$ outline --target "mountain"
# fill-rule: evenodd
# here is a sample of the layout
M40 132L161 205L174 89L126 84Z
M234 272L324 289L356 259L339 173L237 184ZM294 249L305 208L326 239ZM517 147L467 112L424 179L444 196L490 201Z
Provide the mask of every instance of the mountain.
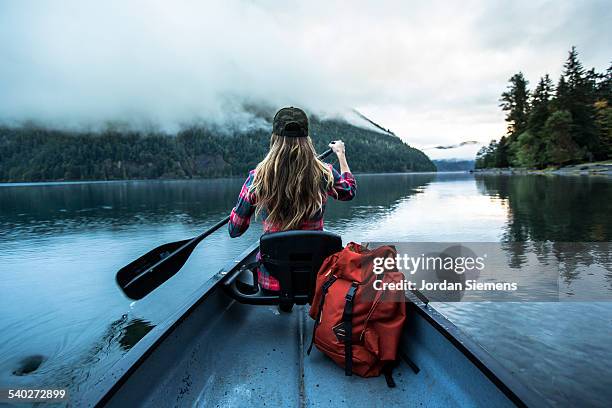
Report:
M230 176L243 176L265 156L269 146L269 127L241 131L231 134L225 134L209 126L197 126L186 128L173 135L153 131L145 132L110 128L101 132L81 132L54 130L32 125L17 128L0 127L0 181L13 182L79 180L154 179L167 178L192 178ZM355 172L402 172L435 171L435 166L423 152L409 146L392 134L363 128L339 119L323 119L313 116L311 120L311 135L318 152L324 151L331 140L341 139L345 142L351 169Z
M433 160L433 164L434 163L438 171L442 172L445 171L466 171L473 170L475 165L475 160L447 159L442 159L440 160Z

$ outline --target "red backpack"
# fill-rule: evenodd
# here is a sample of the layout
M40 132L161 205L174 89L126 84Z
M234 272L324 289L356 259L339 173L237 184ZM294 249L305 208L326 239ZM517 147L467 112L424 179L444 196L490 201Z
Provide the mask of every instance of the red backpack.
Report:
M404 277L395 266L396 251L394 247L384 246L371 250L352 242L341 251L326 258L317 274L316 287L309 315L315 320L312 339L308 352L309 355L313 344L337 363L345 368L345 375L357 374L364 377L378 376L384 371L389 386L394 386L390 371L395 362L403 324L406 318L405 296L402 290L376 290L373 285L375 280L386 282L400 282ZM373 273L374 259L393 257L393 269L387 269L380 276Z

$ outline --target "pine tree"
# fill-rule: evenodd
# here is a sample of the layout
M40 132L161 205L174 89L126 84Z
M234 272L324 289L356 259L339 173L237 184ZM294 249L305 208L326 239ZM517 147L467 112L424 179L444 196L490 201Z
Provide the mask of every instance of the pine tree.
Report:
M595 120L600 142L600 151L598 157L604 160L612 159L612 108L604 98L595 102Z
M570 99L569 92L567 82L562 75L559 80L556 88L555 99L553 103L554 105L554 110L569 110L570 106L569 97Z
M506 120L508 124L507 135L495 143L481 149L478 156L480 165L486 167L495 167L521 166L542 168L546 166L573 163L582 161L603 160L612 158L612 65L602 74L593 69L585 70L579 59L576 47L571 47L556 89L548 75L541 78L531 97L527 86L528 82L520 72L511 78L510 83L500 99L500 105L506 113Z
M509 152L509 140L504 136L502 136L497 146L496 157L495 167L502 168L510 167L510 164L508 160Z
M548 74L540 79L536 88L533 93L531 101L531 106L528 123L528 130L520 135L517 139L514 149L516 152L516 160L521 166L543 168L548 164L548 158L546 152L546 145L548 136L543 129L552 111L551 99L554 91L554 86Z
M508 135L515 136L521 133L527 129L528 116L529 110L529 91L527 88L528 82L521 71L511 77L509 80L510 83L506 91L501 94L500 105L503 111L507 112L506 119L508 123Z
M536 132L541 130L545 124L552 110L551 104L551 100L554 90L554 84L547 73L545 76L541 78L536 88L533 93L529 118L528 123L528 127Z
M597 85L597 100L606 100L608 105L608 106L612 106L612 63L608 68L601 81Z
M599 75L598 80L595 86L596 88L595 94L596 101L594 105L595 109L595 122L599 137L601 153L597 157L605 160L612 159L612 63L607 69L605 74Z
M595 96L591 81L587 80L586 74L582 65L578 58L578 52L574 46L569 52L568 58L564 66L563 76L567 84L567 97L564 102L560 107L571 114L572 122L572 129L571 133L572 137L577 144L586 149L587 160L591 160L599 154L599 138L596 130L595 121L595 112L594 108Z
M568 54L568 58L564 65L564 71L563 75L566 79L569 88L574 89L582 84L584 80L584 69L581 63L578 58L578 53L575 46L572 46Z
M571 135L572 125L572 120L570 112L566 111L556 111L548 119L545 126L545 131L548 136L546 147L546 154L552 163L564 165L573 163L584 159L584 153L575 142Z

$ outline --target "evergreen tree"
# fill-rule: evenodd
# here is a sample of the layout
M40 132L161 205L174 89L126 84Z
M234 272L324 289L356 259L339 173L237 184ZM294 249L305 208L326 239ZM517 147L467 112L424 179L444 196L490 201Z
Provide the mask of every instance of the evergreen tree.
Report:
M545 125L545 131L548 135L546 150L547 155L553 163L564 165L573 163L583 159L584 153L575 142L571 135L572 127L572 120L570 112L566 111L556 111L550 116Z
M612 159L612 107L608 105L608 100L598 100L595 104L595 121L598 133L599 134L600 146L601 151L599 156L604 160Z
M546 152L546 145L548 136L543 129L552 111L551 100L554 90L553 82L547 74L541 78L532 95L531 106L528 123L529 130L518 136L516 149L517 161L521 166L543 168L548 164L548 160Z
M509 80L510 83L506 91L501 94L500 105L503 111L507 112L506 119L508 123L508 135L515 136L521 133L527 129L529 106L529 91L527 88L528 82L521 71L511 77Z
M608 68L606 72L602 77L602 79L597 85L597 100L603 100L607 101L608 106L612 106L612 63Z
M475 163L475 168L479 169L482 168L491 168L496 166L498 159L497 155L498 149L498 144L496 140L492 140L488 146L484 146L478 151Z
M533 93L531 105L531 109L528 122L528 127L536 132L541 130L544 126L552 110L551 104L551 100L554 90L554 85L548 74L540 79L536 88Z
M610 65L605 74L599 76L599 80L596 85L595 97L596 101L594 105L595 111L595 123L599 138L601 153L597 156L603 160L612 159L612 65Z
M564 66L563 76L567 85L567 97L563 98L563 103L559 105L560 110L566 110L571 114L572 122L572 128L571 135L575 142L586 149L587 160L591 160L598 155L599 145L599 140L595 125L595 111L594 109L595 97L593 80L589 81L586 76L582 63L579 61L577 49L573 46L569 52L568 58Z
M495 150L491 150L491 145L478 151L479 166L491 167L520 166L541 168L551 165L559 165L584 161L612 159L612 64L603 75L593 69L585 70L579 59L576 48L572 47L563 66L563 71L555 90L550 76L546 75L539 81L530 99L530 92L527 88L527 81L520 72L512 77L509 85L500 100L508 125L507 137L501 139Z
M558 82L556 89L555 98L553 102L554 110L568 110L570 106L570 97L567 83L564 77L562 75Z
M528 130L519 135L516 141L512 146L515 165L521 167L540 167L540 162L543 157L543 145L539 139L530 131Z
M502 93L500 100L500 105L503 111L507 112L506 117L508 137L503 146L503 150L496 153L496 157L495 162L502 163L507 163L510 165L520 165L516 159L516 153L519 149L516 145L518 136L526 130L528 125L529 111L529 91L527 88L528 82L520 71L511 77L506 91Z
M487 148L486 146L482 146L478 151L476 155L475 164L475 169L482 169L487 168L485 161L486 160Z
M509 149L510 147L508 138L506 136L502 136L497 146L497 150L495 153L495 160L494 167L503 168L510 167L510 164L508 160L509 155Z

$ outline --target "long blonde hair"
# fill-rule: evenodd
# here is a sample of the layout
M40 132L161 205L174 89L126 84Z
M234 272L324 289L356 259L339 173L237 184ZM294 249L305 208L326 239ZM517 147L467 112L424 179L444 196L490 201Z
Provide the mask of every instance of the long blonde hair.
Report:
M257 203L256 216L260 215L263 210L267 214L266 223L273 225L281 231L297 229L303 221L309 219L322 210L327 191L333 186L333 174L329 167L316 157L315 150L310 137L285 137L272 134L270 141L270 149L266 157L257 165L251 190L255 195Z

